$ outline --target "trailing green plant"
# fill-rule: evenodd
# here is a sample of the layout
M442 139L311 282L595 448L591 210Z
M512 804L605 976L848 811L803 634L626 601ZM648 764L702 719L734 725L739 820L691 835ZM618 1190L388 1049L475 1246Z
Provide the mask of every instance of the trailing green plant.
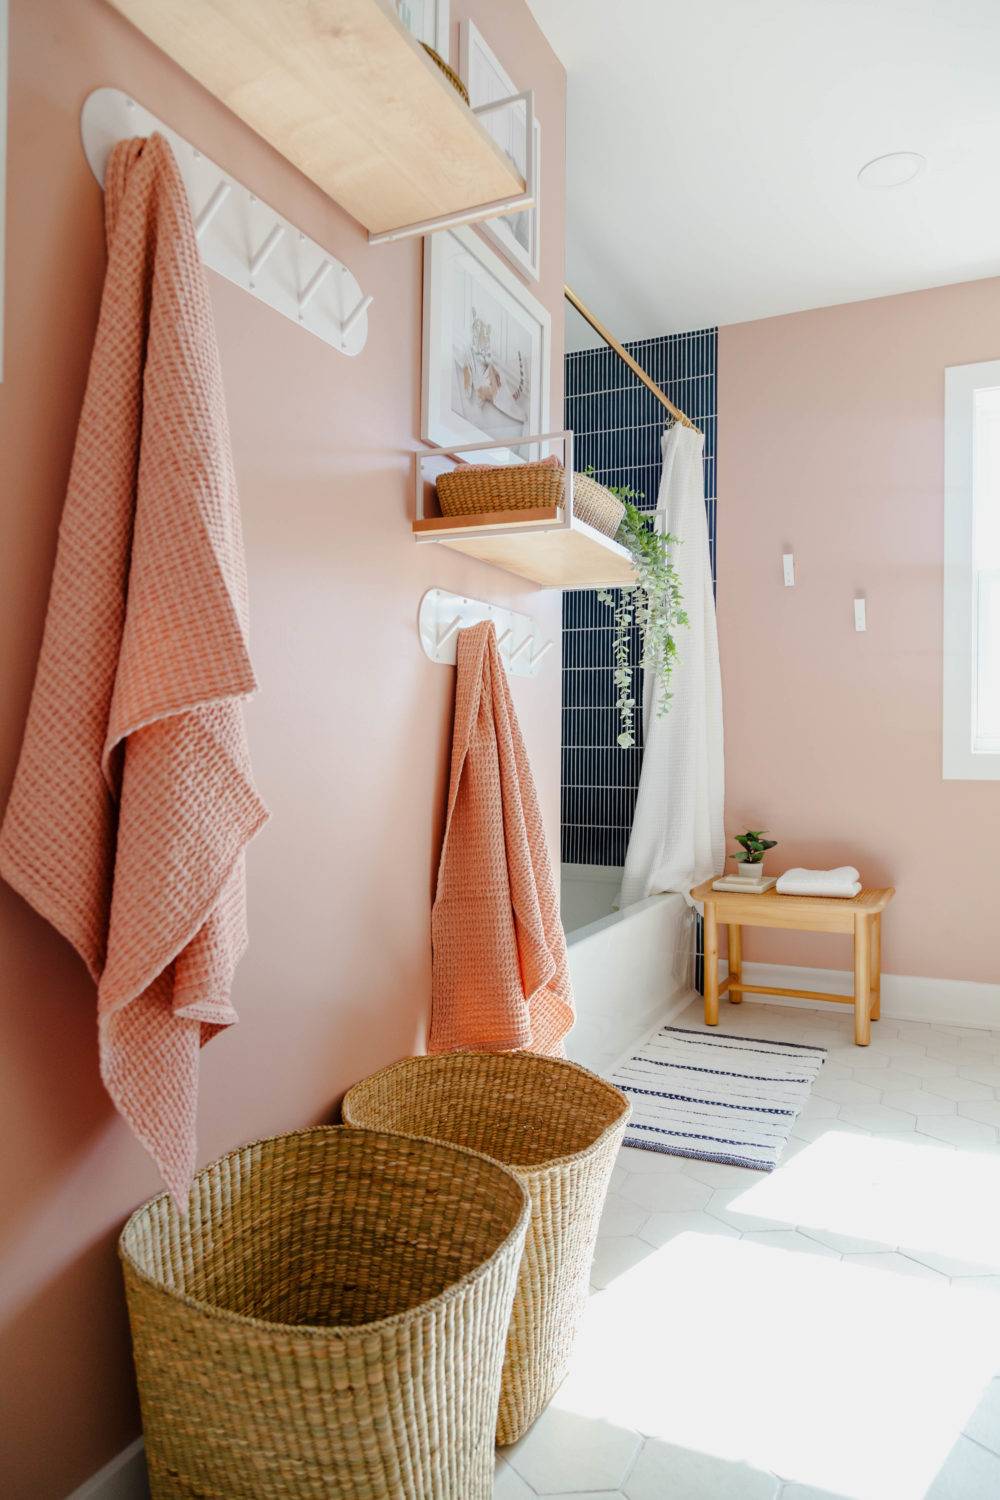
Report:
M777 846L777 841L767 839L763 837L764 830L753 831L749 829L746 833L736 836L736 842L742 847L731 856L740 864L758 864L762 862L766 851Z
M640 669L651 671L658 686L656 717L662 717L670 708L669 682L678 654L674 631L688 624L679 579L670 553L679 540L670 534L656 531L653 517L638 509L636 503L645 497L627 485L608 487L625 505L625 514L615 538L632 556L637 582L617 590L599 589L598 599L613 610L613 675L619 724L618 745L625 749L635 746L635 700L631 654L632 629L638 628L641 646Z

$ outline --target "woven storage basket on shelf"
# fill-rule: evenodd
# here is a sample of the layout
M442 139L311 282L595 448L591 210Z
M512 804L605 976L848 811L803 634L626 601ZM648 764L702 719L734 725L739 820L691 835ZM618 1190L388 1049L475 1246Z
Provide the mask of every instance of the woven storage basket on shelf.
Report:
M439 53L429 44L425 42L420 42L422 47L461 98L465 104L469 105L469 97L468 90L464 82Z
M348 1091L342 1108L346 1124L440 1138L491 1156L514 1170L529 1191L533 1211L515 1298L504 1366L497 1439L503 1445L515 1441L540 1414L564 1376L589 1288L589 1279L599 1219L631 1106L619 1090L576 1064L526 1053L457 1053L410 1059L379 1072Z
M530 1207L517 1177L483 1156L439 1142L327 1126L245 1145L197 1174L184 1219L165 1194L131 1216L120 1242L153 1497L209 1497L220 1500L488 1500L492 1494L494 1432L505 1340Z
M435 483L442 514L446 516L475 515L511 510L550 506L563 507L565 491L565 470L553 457L536 462L493 466L464 464L441 474ZM610 537L615 537L625 513L623 502L587 474L573 473L573 509L576 517Z

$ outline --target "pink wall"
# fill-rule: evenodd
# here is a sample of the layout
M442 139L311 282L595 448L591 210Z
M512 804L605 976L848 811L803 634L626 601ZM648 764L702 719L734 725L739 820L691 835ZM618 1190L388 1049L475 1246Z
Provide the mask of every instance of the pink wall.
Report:
M408 457L419 429L420 242L369 248L359 227L99 0L12 0L9 122L6 379L0 387L0 552L5 564L0 610L0 799L13 774L38 649L64 491L102 281L102 198L79 147L79 109L89 91L103 83L123 86L347 263L375 299L365 353L350 361L210 272L244 514L251 590L252 646L262 692L247 713L257 780L273 819L249 853L250 950L238 973L235 997L242 1023L204 1052L200 1150L204 1161L242 1141L324 1118L352 1080L420 1046L429 993L429 906L439 838L454 674L421 654L414 625L420 594L434 584L530 609L548 636L560 632L560 598L442 549L412 544ZM69 948L4 885L0 888L0 1129L4 1143L0 1331L3 1428L0 1486L8 1500L59 1500L129 1441L138 1428L114 1239L125 1214L159 1186L148 1159L114 1115L98 1081L93 988ZM545 143L542 298L553 312L552 412L557 426L562 402L564 74L521 0L452 0L454 57L460 16L472 12L517 79L533 85ZM539 680L512 679L555 851L558 847L559 657L551 655Z
M748 323L720 329L719 617L726 717L727 832L765 825L780 842L774 866L856 864L867 883L898 888L884 926L884 967L889 973L997 982L997 842L1000 835L1000 783L941 780L943 458L943 368L1000 356L1000 279L982 281ZM851 963L846 939L750 933L750 959L845 968ZM868 597L868 631L854 633L852 599L861 592ZM796 553L797 587L782 586L781 553Z

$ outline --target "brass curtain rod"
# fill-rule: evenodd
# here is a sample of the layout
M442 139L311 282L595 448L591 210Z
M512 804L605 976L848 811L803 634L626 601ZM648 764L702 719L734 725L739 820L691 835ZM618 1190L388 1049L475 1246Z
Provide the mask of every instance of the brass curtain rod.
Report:
M695 423L667 397L648 374L626 350L623 346L602 324L596 316L582 301L568 285L564 285L564 296L605 342L632 371L635 375L656 397L673 417L684 426L698 430Z

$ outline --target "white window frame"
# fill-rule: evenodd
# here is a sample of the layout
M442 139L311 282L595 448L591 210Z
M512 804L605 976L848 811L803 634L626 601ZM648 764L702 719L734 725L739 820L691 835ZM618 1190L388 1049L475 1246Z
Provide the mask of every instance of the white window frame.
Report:
M975 392L983 387L1000 387L1000 359L945 368L944 621L943 660L943 773L944 780L1000 780L1000 753L974 750L976 602L974 555Z

